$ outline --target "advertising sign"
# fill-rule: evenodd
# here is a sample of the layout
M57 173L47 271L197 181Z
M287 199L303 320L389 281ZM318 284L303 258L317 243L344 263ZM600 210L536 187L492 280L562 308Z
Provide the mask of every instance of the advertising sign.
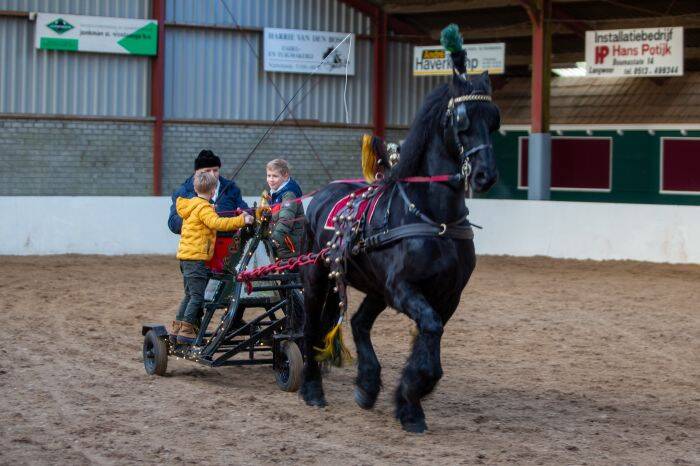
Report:
M683 27L663 27L656 28L592 31L586 31L586 45L585 50L587 74L591 76L612 77L643 77L666 76L683 76Z
M305 30L270 28L264 28L264 70L272 72L305 73L313 72L325 57L327 59L315 73L331 75L345 75L347 66L347 72L350 76L355 74L354 56L355 52L354 42L355 38L353 33L336 49L335 49L348 35L348 33Z
M468 44L463 46L467 53L467 74L477 74L487 70L491 74L504 74L505 43L490 43L488 44ZM448 75L452 74L452 65L447 51L441 46L414 46L413 72L414 76Z
M127 54L152 56L157 54L157 36L158 24L156 20L152 20L59 14L37 13L35 29L35 49Z

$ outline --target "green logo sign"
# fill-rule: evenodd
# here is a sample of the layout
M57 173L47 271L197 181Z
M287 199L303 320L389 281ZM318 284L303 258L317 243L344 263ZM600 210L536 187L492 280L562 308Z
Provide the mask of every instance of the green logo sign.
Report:
M62 34L74 28L74 26L69 23L61 18L58 18L53 21L47 24L47 27L51 29L58 34Z

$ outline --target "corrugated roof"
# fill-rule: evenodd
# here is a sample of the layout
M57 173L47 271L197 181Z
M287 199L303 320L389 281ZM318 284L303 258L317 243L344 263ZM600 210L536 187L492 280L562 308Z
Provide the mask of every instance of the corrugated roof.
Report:
M550 120L552 124L592 124L625 123L631 124L668 123L700 123L700 73L694 72L683 76L662 79L650 78L615 78L561 77L552 78L551 85ZM505 86L494 92L494 99L501 109L503 124L530 124L530 80L526 78L509 78Z

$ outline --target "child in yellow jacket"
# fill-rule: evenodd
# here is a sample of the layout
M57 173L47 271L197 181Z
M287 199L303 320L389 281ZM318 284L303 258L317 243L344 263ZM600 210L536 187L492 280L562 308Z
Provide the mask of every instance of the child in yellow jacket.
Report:
M180 305L176 318L172 326L171 339L180 344L191 344L196 340L201 312L204 300L204 293L209 277L209 271L204 264L213 256L217 231L232 231L253 223L254 217L246 213L230 218L219 217L210 201L217 187L217 179L212 173L202 172L194 175L194 188L197 196L191 199L179 197L176 201L176 210L183 220L177 256L180 261L180 268L184 278L185 295Z

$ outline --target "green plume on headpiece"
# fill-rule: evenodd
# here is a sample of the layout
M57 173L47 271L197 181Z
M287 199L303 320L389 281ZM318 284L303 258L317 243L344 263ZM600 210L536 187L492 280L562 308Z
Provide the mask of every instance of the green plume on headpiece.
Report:
M445 49L451 53L454 53L462 50L463 40L459 28L456 24L452 23L443 29L441 33L440 42Z

